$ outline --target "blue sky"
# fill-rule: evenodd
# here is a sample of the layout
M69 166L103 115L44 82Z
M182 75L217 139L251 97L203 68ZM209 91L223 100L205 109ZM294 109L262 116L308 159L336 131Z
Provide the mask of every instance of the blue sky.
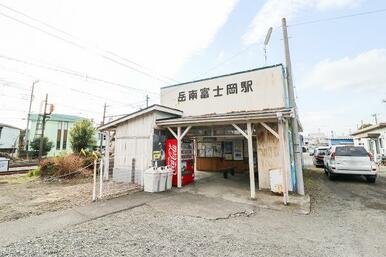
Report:
M382 33L386 24L386 12L300 26L290 26L293 24L362 12L386 8L386 1L353 1L355 5L318 10L317 8L306 7L298 12L288 21L289 29L291 53L297 97L297 101L306 132L315 132L320 130L329 134L332 129L335 134L349 133L350 129L354 131L361 120L365 122L374 122L371 114L378 113L379 119L386 120L386 104L382 103L382 99L386 98L386 80L381 80L378 85L351 85L328 88L329 85L322 85L306 79L316 64L324 60L340 60L344 58L354 58L359 55L375 49L385 49L386 43L386 33ZM262 46L246 44L240 39L247 31L253 19L266 2L262 1L257 5L252 1L239 1L229 17L226 23L217 34L213 42L209 47L193 57L183 67L178 74L182 80L193 79L195 75L210 70L212 70L203 76L209 76L228 73L240 70L244 70L264 65ZM268 64L282 63L284 59L281 27L275 27L268 49ZM215 69L210 69L220 63L246 47L251 48ZM356 73L349 76L356 77ZM345 79L343 76L336 79ZM384 54L378 58L384 58ZM384 66L379 68L384 70Z
M377 113L379 121L386 121L386 104L381 101L386 98L386 32L386 11L372 14L312 24L293 26L299 23L382 9L386 9L386 2L379 0L270 0L263 1L245 0L199 0L191 1L169 0L159 1L149 0L135 1L117 0L112 3L102 0L34 0L0 0L0 21L2 32L0 48L0 122L25 127L29 95L32 82L38 78L32 110L39 113L41 102L48 92L50 103L55 104L55 112L82 116L100 123L105 102L108 106L107 111L108 121L113 115L129 113L145 106L145 94L150 94L150 103L159 103L159 88L166 85L240 71L264 66L262 41L268 28L274 27L268 50L268 65L285 62L280 22L282 17L288 17L291 53L299 112L305 132L315 132L319 130L329 134L332 129L336 135L347 134L362 122L373 122L372 114ZM45 25L13 11L7 6L50 25ZM52 36L52 34L84 46L80 48ZM81 76L72 76L63 72L55 71L58 67L67 71L71 70ZM112 51L134 63L106 53ZM104 83L89 77L95 77L112 83ZM12 61L7 57L19 59L25 62ZM105 59L106 55L121 63ZM47 31L50 35L25 24ZM37 63L40 67L25 63Z

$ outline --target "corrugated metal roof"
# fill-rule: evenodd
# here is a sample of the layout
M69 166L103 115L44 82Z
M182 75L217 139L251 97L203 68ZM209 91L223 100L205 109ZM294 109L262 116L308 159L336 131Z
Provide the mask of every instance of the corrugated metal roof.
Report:
M381 122L381 123L370 126L363 129L358 130L352 133L351 135L353 136L364 133L370 131L377 129L383 128L386 127L386 122Z
M86 119L86 118L78 116L73 115L59 114L52 114L50 115L49 116L49 121L75 121L73 122L80 120ZM30 118L32 121L36 121L38 116L38 114L31 114Z
M155 104L143 109L139 110L122 117L112 121L99 127L98 129L101 130L105 130L109 128L115 127L120 124L129 120L137 117L141 115L144 115L150 112L154 111L158 111L172 114L180 116L183 112L177 109L161 105Z
M263 119L277 119L277 114L279 113L285 117L293 117L293 112L291 108L272 108L274 109L269 109L250 111L235 112L231 112L219 114L216 113L203 115L191 116L187 116L179 118L163 119L157 120L156 124L160 126L187 125L191 124L204 123L230 123L239 121L243 121Z
M2 123L0 123L0 127L6 127L15 129L22 130L20 128L10 125Z

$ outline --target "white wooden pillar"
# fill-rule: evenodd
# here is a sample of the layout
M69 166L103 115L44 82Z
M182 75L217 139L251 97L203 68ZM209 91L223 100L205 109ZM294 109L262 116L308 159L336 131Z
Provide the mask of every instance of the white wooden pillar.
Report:
M105 134L106 139L105 141L105 145L104 168L104 179L107 180L109 179L109 174L110 152L110 133L108 130Z
M283 119L281 115L278 115L278 128L280 151L280 155L282 170L283 190L283 202L286 206L288 202L288 168L287 161L288 157L284 156L287 154L285 141L284 128L284 123Z
M177 184L178 188L181 188L182 186L182 169L181 164L182 166L181 155L181 139L182 141L181 134L181 126L177 127Z
M168 129L171 133L177 140L177 185L180 189L182 186L182 171L181 164L182 166L181 154L181 150L182 140L184 136L188 133L192 126L188 126L184 131L182 134L181 126L180 126L178 127L177 128L177 135L169 126Z
M247 139L248 147L249 171L250 179L250 187L251 199L256 199L255 186L254 166L253 157L253 150L252 131L252 126L251 122L248 122L247 125L247 133L246 133L239 127L235 124L231 124L237 130Z
M251 199L256 199L255 188L255 182L254 169L253 150L252 131L252 126L251 122L248 122L247 125L247 132L248 150L249 166L250 186Z

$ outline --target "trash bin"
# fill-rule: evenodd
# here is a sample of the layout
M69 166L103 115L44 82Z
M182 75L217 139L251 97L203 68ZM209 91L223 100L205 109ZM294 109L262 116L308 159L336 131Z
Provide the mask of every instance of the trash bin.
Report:
M0 157L0 172L7 172L9 168L9 162L10 160L6 158L2 157Z
M158 170L154 168L150 168L144 172L144 191L147 192L159 192L160 173Z
M166 189L167 190L171 190L172 186L173 170L168 167L165 169L167 173Z
M166 186L168 177L168 171L163 167L161 167L158 169L160 174L159 188L159 192L165 191L166 190Z

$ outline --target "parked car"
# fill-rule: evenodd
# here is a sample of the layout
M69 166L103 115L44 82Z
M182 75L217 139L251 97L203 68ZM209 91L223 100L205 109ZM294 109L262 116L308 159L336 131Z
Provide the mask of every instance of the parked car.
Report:
M365 176L368 182L373 183L376 181L377 175L377 167L374 161L374 159L371 153L367 152L365 148L361 146L357 146L337 145L330 148L324 158L324 170L331 180L338 174L359 175Z
M315 149L313 156L313 163L315 167L324 167L324 157L327 153L329 149L329 147L319 147Z

